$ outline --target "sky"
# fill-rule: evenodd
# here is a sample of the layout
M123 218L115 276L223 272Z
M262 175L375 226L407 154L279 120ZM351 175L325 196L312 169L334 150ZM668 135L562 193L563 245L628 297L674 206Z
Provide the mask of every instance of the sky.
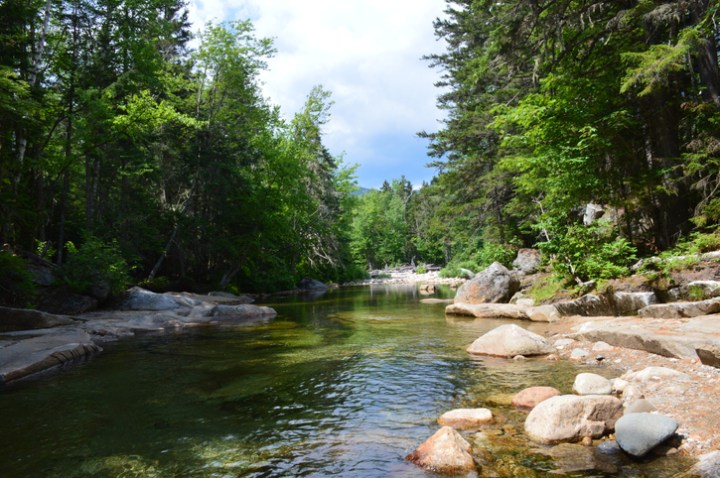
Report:
M440 76L421 56L444 51L444 44L436 40L432 23L445 9L445 0L190 0L189 7L193 29L197 30L208 21L252 20L258 37L273 39L277 53L268 62L268 69L261 74L262 87L271 104L278 105L288 120L301 109L313 85L321 85L332 93L331 119L325 126L324 143L334 156L342 155L346 164L358 164L357 176L360 187L376 188L384 182L403 175L417 187L432 178L435 171L427 167L427 141L416 136L419 131L438 131L443 113L436 108L436 99L440 92L434 85Z

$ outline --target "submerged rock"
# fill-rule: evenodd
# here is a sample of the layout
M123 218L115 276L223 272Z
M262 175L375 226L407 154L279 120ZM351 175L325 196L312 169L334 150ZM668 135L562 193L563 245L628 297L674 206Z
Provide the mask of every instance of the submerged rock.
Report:
M445 413L438 419L438 423L442 426L449 426L458 429L473 429L489 423L493 421L493 415L491 411L485 408L478 408L474 409L456 409Z
M517 408L524 409L532 409L540 403L552 397L561 395L561 392L555 388L547 386L538 386L527 388L515 395L512 401L512 405Z
M405 459L413 462L427 470L438 473L445 473L450 474L468 472L477 469L474 460L470 452L471 446L456 430L448 426L444 426L416 449L412 454L408 455Z
M529 318L524 307L512 304L496 304L492 303L476 304L454 303L447 306L445 310L446 314L472 316L478 318L501 318L525 320Z
M649 413L633 413L625 415L616 422L615 427L615 434L618 445L627 453L637 457L641 457L645 455L654 448L662 443L674 434L678 427L678 423L671 417Z
M471 304L492 303L507 303L520 286L519 280L506 267L499 263L495 262L483 271L479 273L472 279L466 282L458 289L455 299L455 303Z
M538 404L530 413L525 422L525 430L530 439L542 444L555 444L563 442L575 442L587 437L597 438L602 436L613 429L615 422L622 412L622 402L615 397L604 395L589 395L585 396L563 395L550 398Z
M529 356L538 355L544 355L554 352L553 347L542 336L526 330L514 324L507 324L498 327L490 331L473 342L467 349L468 352L473 354L506 357L513 357L519 355Z

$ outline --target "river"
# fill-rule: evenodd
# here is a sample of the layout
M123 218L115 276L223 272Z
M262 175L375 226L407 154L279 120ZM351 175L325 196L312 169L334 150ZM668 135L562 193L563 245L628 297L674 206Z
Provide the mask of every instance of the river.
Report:
M536 477L561 475L583 477L626 476L670 477L686 464L679 459L665 458L646 464L615 457L597 458L597 451L579 446L540 449L527 445L521 434L524 414L507 407L507 396L531 385L553 385L569 393L578 365L539 359L519 361L471 357L464 350L475 338L505 321L444 317L444 305L422 304L414 286L375 286L336 290L317 300L288 299L271 304L280 314L275 320L261 326L200 328L177 333L149 334L108 344L103 353L84 363L0 390L0 474L3 478L156 477L426 477L431 476L403 458L438 429L436 418L453 407L489 407L504 422L473 438L487 443L486 466L480 476Z

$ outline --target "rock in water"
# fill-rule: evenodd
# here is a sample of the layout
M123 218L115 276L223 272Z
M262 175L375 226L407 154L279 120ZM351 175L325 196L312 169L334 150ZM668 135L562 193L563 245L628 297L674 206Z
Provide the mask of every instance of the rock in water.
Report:
M460 434L450 426L443 427L415 450L412 454L408 455L406 459L413 462L429 471L448 474L468 472L476 469L475 463L470 453L471 446Z
M543 355L554 352L553 348L542 336L526 330L514 324L506 324L496 328L475 340L467 349L469 353L481 355L487 355L504 357Z
M458 429L468 429L477 428L485 424L492 422L493 418L493 414L490 410L483 408L479 408L475 409L456 409L445 413L438 419L438 423L442 426L449 426Z
M484 303L507 303L510 299L519 289L519 280L506 267L496 261L486 269L478 274L472 279L463 284L457 291L455 299L455 303L477 304Z
M573 387L573 391L579 395L609 395L612 391L612 383L606 378L596 374L590 373L582 373L577 375Z
M617 398L605 395L589 395L585 396L563 395L550 398L538 404L529 414L525 422L525 430L530 439L542 444L555 444L563 442L574 442L588 436L595 438L600 437L612 429L617 419L622 413L622 402Z
M176 309L180 307L176 300L172 297L168 295L155 293L138 287L133 287L127 291L125 299L121 305L121 309L126 310L141 310L160 311Z
M663 442L673 435L678 427L678 423L671 417L649 413L630 413L619 419L615 425L615 432L618 445L627 453L637 457L643 456L655 447Z
M560 391L552 387L542 386L535 387L531 387L523 390L514 396L511 404L517 408L526 409L532 409L540 403L552 397L561 395Z

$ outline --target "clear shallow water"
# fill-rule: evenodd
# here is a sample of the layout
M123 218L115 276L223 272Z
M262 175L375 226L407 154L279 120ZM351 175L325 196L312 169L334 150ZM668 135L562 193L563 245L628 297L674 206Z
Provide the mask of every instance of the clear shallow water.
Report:
M281 315L269 324L244 328L209 328L162 335L147 335L107 345L105 353L81 365L0 390L0 477L274 477L278 476L431 477L403 458L437 429L436 417L452 408L488 406L504 421L482 436L468 436L487 447L483 476L558 476L549 472L560 467L566 476L673 476L680 461L666 458L649 465L613 460L583 472L593 460L581 449L553 451L530 449L521 436L523 414L507 407L507 396L531 385L553 385L569 393L577 367L566 362L550 363L540 359L523 362L468 357L464 350L471 341L503 321L444 318L444 305L421 305L414 288L388 286L335 291L316 301L293 300L272 304Z

